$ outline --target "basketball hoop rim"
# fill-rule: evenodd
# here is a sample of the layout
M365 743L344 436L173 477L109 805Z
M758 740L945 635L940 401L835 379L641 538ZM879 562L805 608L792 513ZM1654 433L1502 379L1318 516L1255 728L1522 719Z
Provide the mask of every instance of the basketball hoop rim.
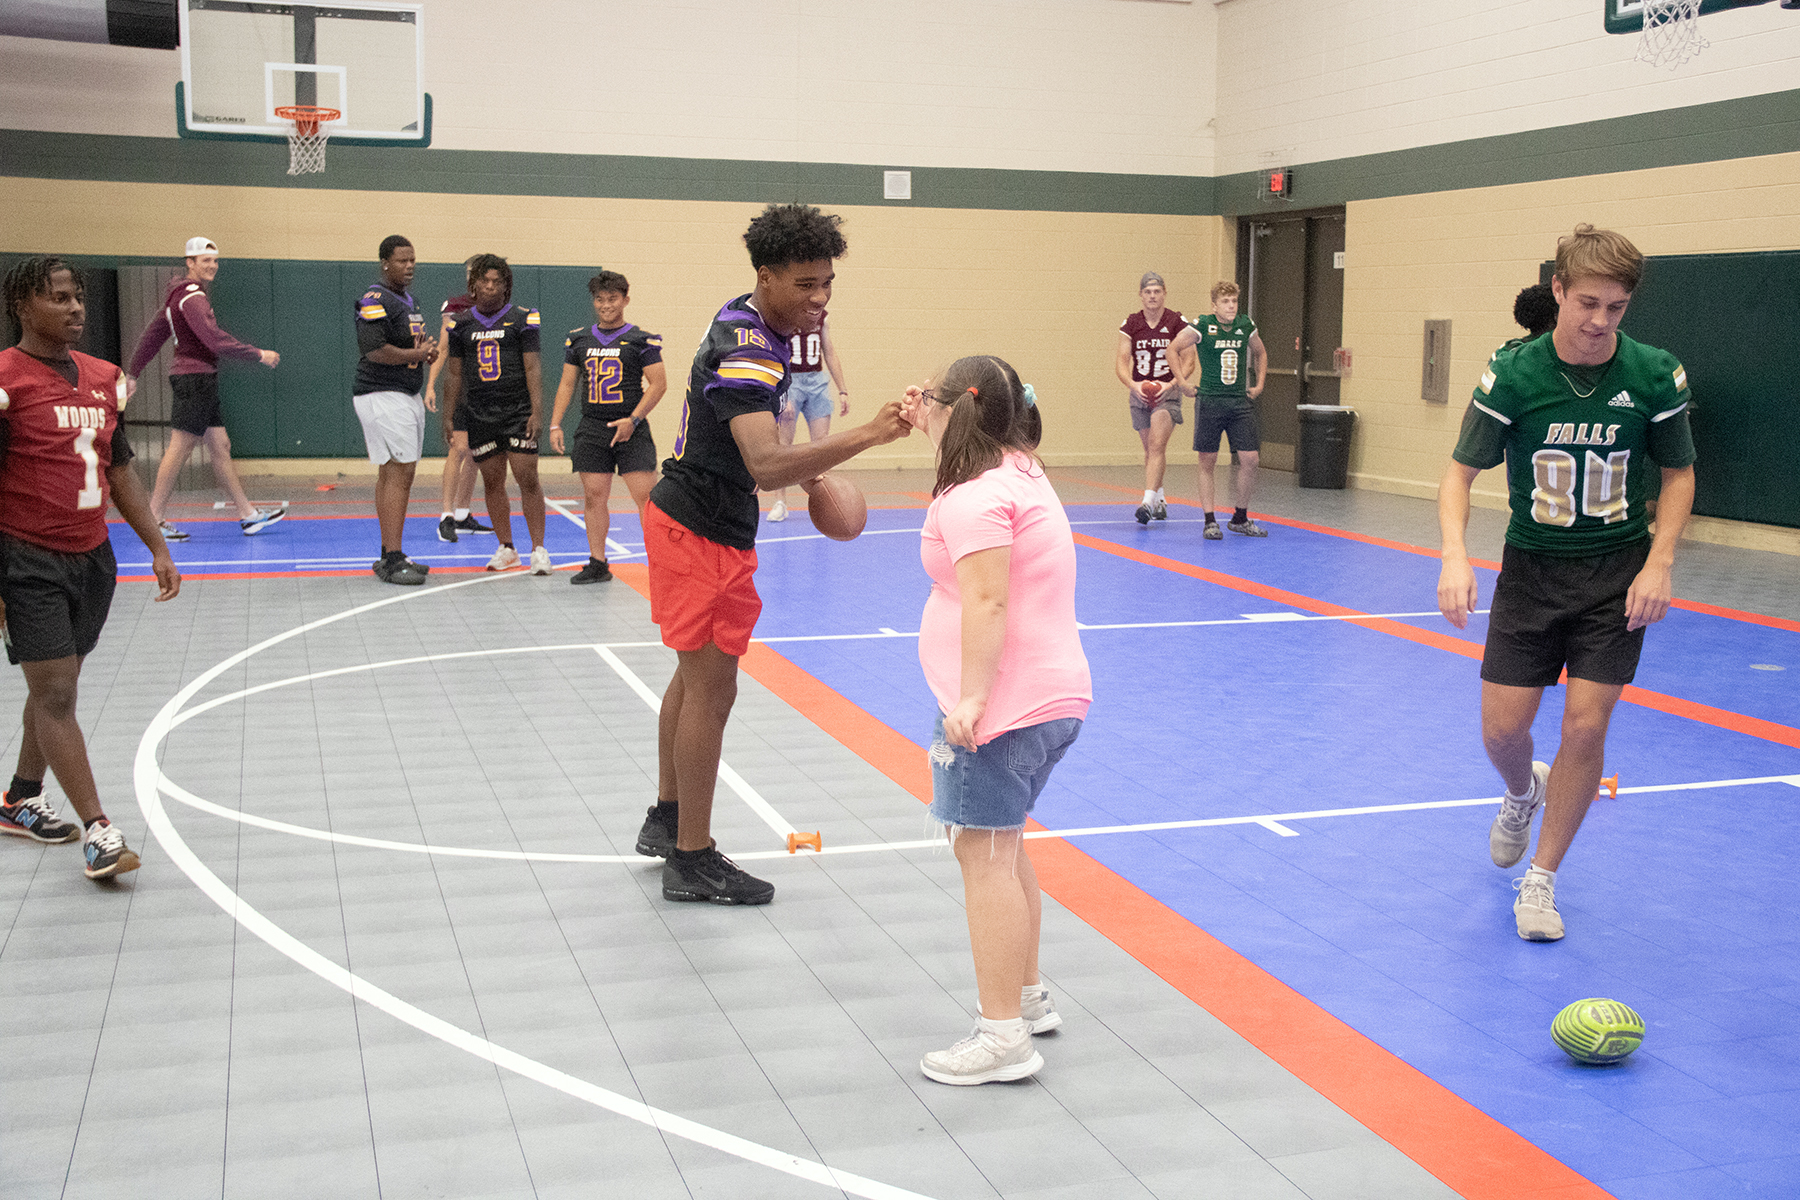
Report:
M341 111L327 107L302 105L276 107L274 113L278 118L294 122L298 133L305 135L317 134L320 124L342 119Z

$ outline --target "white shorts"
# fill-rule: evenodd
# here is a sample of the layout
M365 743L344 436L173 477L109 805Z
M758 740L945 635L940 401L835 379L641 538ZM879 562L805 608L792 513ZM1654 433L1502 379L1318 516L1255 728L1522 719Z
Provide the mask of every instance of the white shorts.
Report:
M362 425L369 458L376 466L388 462L415 463L421 459L425 428L425 409L420 395L396 392L395 390L354 395L353 403Z

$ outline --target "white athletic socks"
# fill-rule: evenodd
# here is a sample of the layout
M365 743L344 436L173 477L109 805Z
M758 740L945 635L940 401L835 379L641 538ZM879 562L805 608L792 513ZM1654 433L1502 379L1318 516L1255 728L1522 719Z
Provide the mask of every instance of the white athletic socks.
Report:
M1164 489L1160 487L1154 491L1154 498L1160 502L1165 501Z
M1010 1045L1018 1042L1028 1036L1028 1029L1022 1017L1005 1020L994 1020L980 1016L979 1023L981 1029L993 1034L1003 1042Z
M1143 496L1142 503L1146 505L1153 503L1158 497L1158 493L1154 491L1146 489Z
M469 518L471 510L467 508L458 508L454 510L454 518L458 521L462 521Z
M1533 864L1528 867L1527 876L1536 875L1542 878L1553 886L1557 872L1546 870Z

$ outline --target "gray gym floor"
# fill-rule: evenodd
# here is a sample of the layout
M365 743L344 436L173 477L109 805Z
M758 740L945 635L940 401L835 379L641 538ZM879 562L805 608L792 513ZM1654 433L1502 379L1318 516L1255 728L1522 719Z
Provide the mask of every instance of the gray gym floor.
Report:
M715 827L722 848L779 886L775 904L754 910L671 904L660 899L660 863L630 856L655 779L655 712L591 644L612 644L621 666L659 696L672 666L638 593L623 584L573 589L556 576L436 576L425 589L393 589L360 576L188 581L177 601L157 606L145 584L122 585L106 634L84 671L81 714L106 805L145 865L114 884L83 879L78 846L0 845L0 1194L13 1197L544 1197L1219 1197L1401 1200L1454 1193L1048 898L1042 959L1066 1026L1043 1040L1046 1070L1021 1084L949 1089L922 1078L917 1059L967 1033L975 1000L958 870L943 850L754 859L737 851L772 843L763 819L721 785ZM915 798L746 676L724 759L795 826L868 841L921 838L924 814ZM1800 558L1688 544L1678 567L1677 595L1784 616L1800 616ZM1265 471L1256 509L1431 547L1437 540L1432 503L1370 493L1297 491L1288 475ZM1066 501L1131 503L1134 469L1053 470ZM215 670L182 708L271 683L167 728L176 694ZM153 793L157 765L177 794L294 829L266 828ZM1503 513L1476 511L1472 545L1497 556ZM0 707L23 702L22 677L5 673ZM879 487L927 487L923 475L884 473ZM530 855L622 856L632 861L550 861ZM1191 471L1173 471L1171 495L1191 495ZM393 848L306 835L302 830L401 844ZM861 1178L821 1183L818 1163ZM226 665L246 648L324 622ZM367 490L351 482L340 497L353 511Z

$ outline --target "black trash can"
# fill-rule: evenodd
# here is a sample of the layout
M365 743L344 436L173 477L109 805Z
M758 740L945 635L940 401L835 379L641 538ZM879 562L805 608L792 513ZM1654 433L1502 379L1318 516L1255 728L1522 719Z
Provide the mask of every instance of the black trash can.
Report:
M1300 421L1300 436L1296 461L1297 485L1302 488L1343 489L1347 484L1351 432L1355 415L1353 409L1343 406L1297 404Z

